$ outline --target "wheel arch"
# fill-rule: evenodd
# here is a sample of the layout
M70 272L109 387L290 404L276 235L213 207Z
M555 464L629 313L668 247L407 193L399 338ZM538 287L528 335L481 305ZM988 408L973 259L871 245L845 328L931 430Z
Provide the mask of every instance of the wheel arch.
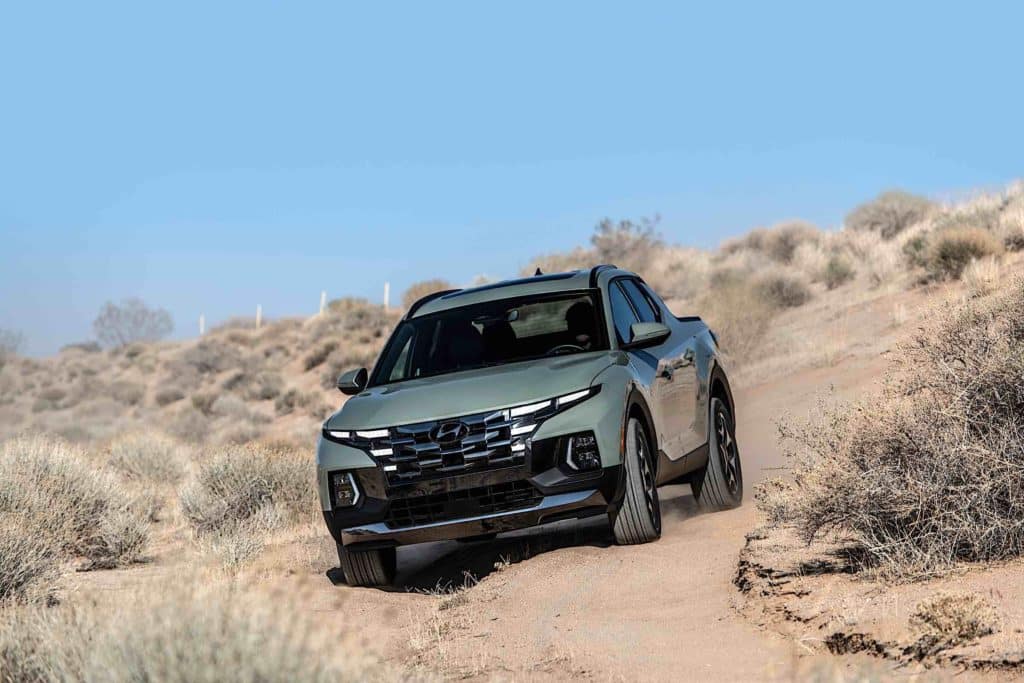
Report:
M634 385L627 396L621 432L620 443L620 452L625 455L625 442L628 420L632 417L636 417L641 423L645 430L652 453L656 456L660 453L657 432L649 405L640 391ZM657 474L658 465L660 458L654 457L655 474Z
M733 421L737 420L733 396L727 376L720 366L716 363L712 369L709 377L708 402L708 409L710 409L710 400L713 398L718 398L726 403Z

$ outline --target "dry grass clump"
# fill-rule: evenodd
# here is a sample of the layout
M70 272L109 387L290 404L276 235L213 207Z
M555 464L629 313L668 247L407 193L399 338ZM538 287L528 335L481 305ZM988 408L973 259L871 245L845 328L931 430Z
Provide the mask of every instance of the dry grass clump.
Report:
M962 276L962 280L966 286L971 296L982 296L995 292L1001 282L1002 268L999 260L995 257L989 257L978 260L973 260L965 269Z
M972 260L998 255L1003 252L1003 246L993 233L982 228L967 227L946 229L934 236L930 242L925 260L925 267L930 280L959 279L965 269Z
M982 596L965 593L941 593L924 600L917 605L910 617L910 624L920 633L923 640L932 649L955 647L994 633L999 630L999 617L994 607Z
M412 284L404 293L402 299L402 304L403 308L408 309L420 299L430 294L441 291L455 289L455 286L446 280L442 279L431 279Z
M262 444L249 444L229 447L203 458L195 479L181 494L182 508L192 527L200 534L230 530L261 515L286 521L297 521L316 509L315 487L308 461L293 451L277 446Z
M114 477L95 467L82 450L63 442L44 437L18 437L0 444L0 513L7 524L13 524L42 540L65 557L86 557L93 567L107 567L137 561L148 542L148 526L144 514L135 506Z
M1024 555L1024 496L1024 403L1024 281L1018 280L999 295L969 300L962 305L937 311L931 323L895 354L896 370L885 384L880 397L851 406L829 409L813 424L784 427L783 434L795 447L789 453L792 481L774 481L759 492L759 503L772 522L792 526L808 541L830 532L854 546L859 566L900 578L940 570L958 562L996 560Z
M184 474L189 457L187 450L182 444L162 434L155 432L130 433L116 438L108 447L108 466L128 479L157 484L174 484L180 481Z
M101 604L52 608L23 608L10 611L0 623L0 680L34 683L77 681L212 683L222 681L258 681L264 683L300 681L338 682L388 679L388 675L379 664L352 651L338 657L325 656L311 622L287 607L282 613L277 601L265 595L251 595L235 589L194 591L177 588L155 596L140 594L114 611ZM333 648L339 635L331 634Z
M45 597L51 594L53 585L58 573L57 568L58 548L48 539L37 534L31 529L23 528L17 524L17 518L13 515L4 515L0 520L0 606L17 601L29 601Z
M846 217L845 226L851 230L877 233L885 240L891 239L909 227L925 218L932 208L932 203L925 198L897 190L882 193L874 199L858 206Z

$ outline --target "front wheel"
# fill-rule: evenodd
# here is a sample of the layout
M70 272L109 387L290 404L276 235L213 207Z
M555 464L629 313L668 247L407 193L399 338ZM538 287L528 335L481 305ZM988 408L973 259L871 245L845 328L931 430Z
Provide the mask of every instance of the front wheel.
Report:
M365 550L358 550L350 549L338 544L337 548L341 567L347 584L351 586L383 586L390 585L394 580L396 568L396 550L392 548Z
M650 450L645 429L636 418L629 418L627 425L626 446L623 456L623 464L625 479L625 491L623 500L613 519L613 529L616 542L621 545L647 543L658 539L661 534L661 522L660 505L655 480L653 454Z
M726 403L717 398L712 398L710 408L711 427L710 432L708 462L703 471L697 473L692 482L693 493L699 504L706 509L715 510L727 509L737 507L741 504L743 495L743 483L740 457L735 437L735 422Z

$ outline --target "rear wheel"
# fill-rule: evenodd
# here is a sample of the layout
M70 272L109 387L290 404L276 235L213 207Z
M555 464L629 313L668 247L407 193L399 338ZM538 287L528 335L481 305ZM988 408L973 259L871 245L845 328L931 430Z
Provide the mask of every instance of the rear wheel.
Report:
M715 510L733 508L741 505L743 494L743 483L740 457L735 437L735 425L734 420L725 402L717 398L712 398L710 409L711 428L710 432L708 462L704 469L692 481L693 493L699 504L706 509Z
M345 577L346 583L351 586L383 586L390 585L394 580L396 568L396 550L392 548L367 550L358 550L350 549L338 544L338 552L340 565Z
M623 500L613 520L614 537L619 545L646 543L658 539L661 534L661 519L659 498L655 484L654 461L645 430L637 418L629 418L627 425L625 450L623 461L625 480L625 492Z

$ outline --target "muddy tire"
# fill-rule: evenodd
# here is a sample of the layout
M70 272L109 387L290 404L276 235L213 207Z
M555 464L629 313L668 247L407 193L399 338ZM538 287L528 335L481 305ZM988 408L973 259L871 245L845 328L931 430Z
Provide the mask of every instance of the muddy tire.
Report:
M661 520L660 505L655 481L654 462L645 430L637 418L630 418L627 423L626 444L623 460L625 493L621 504L612 521L615 540L620 545L647 543L658 539L661 534Z
M339 544L338 549L339 561L347 584L351 586L388 586L394 581L396 566L396 552L395 548L368 550L350 550Z
M708 510L718 510L734 508L741 504L743 495L743 479L739 452L735 437L735 425L734 420L725 402L717 398L712 398L710 409L710 430L708 462L704 469L693 478L692 483L693 493L700 506Z

